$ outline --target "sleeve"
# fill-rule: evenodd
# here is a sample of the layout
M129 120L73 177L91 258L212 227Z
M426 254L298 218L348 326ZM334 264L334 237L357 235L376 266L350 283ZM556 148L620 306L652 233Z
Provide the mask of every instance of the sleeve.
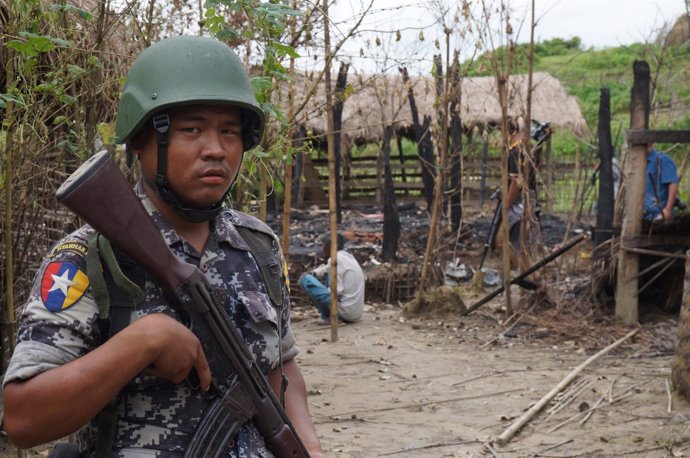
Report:
M313 275L317 277L322 277L326 275L329 272L330 268L330 259L327 263L320 266L312 270Z
M667 184L676 183L679 181L676 166L674 162L670 157L666 155L661 155L661 178L660 180L662 184Z
M86 274L86 256L87 245L84 239L77 237L69 237L58 243L43 262L37 274L29 297L23 308L17 335L17 344L4 377L3 385L11 381L27 379L58 366L63 365L84 355L97 346L102 338L98 321L98 309L90 291L88 278Z
M345 278L347 274L351 269L345 262L341 263L339 259L338 265L337 276L337 282L336 289L337 293L338 301L342 301L344 295L345 285Z

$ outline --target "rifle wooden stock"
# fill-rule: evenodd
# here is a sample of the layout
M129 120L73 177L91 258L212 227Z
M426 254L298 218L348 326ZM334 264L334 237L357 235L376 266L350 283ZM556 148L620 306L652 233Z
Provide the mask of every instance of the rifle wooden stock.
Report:
M201 342L213 375L213 383L222 399L226 391L231 389L237 392L237 402L214 402L214 408L207 412L212 418L204 418L200 425L228 425L228 410L240 422L251 419L265 439L268 448L278 457L309 457L308 453L266 379L254 361L243 339L224 309L224 304L214 298L208 281L196 267L177 258L167 245L157 228L110 155L105 151L95 155L77 169L57 191L57 198L156 278L165 290L175 293L178 304L170 304L189 318L189 326ZM216 439L202 444L194 443L195 456L216 456L232 441L233 436L220 441ZM224 434L221 430L210 434L194 434L202 440Z
M165 290L175 291L177 287L194 273L195 267L180 260L171 252L157 228L112 158L106 151L102 151L86 161L61 185L56 194L58 200L87 222L95 229L107 237L111 243L121 249L146 270L159 280Z

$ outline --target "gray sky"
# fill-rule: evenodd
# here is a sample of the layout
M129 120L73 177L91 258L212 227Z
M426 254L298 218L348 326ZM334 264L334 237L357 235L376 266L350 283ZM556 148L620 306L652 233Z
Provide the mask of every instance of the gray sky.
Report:
M685 2L681 0L540 0L536 2L537 17L541 18L535 32L535 38L542 39L557 37L567 38L580 35L585 46L598 48L623 45L651 39L665 23L671 23L685 11ZM526 42L530 39L525 29L523 34Z
M584 47L603 48L653 40L664 25L673 23L675 19L686 11L685 0L536 0L537 27L535 31L535 40L540 41L557 37L562 38L581 37ZM341 59L352 63L355 68L369 73L397 67L394 60L403 59L410 68L418 67L419 72L428 72L433 54L444 53L442 28L437 25L439 7L434 5L459 5L461 0L374 0L373 9L359 28L366 32L348 41L339 54ZM368 0L339 0L329 12L333 22L332 44L343 36ZM513 11L512 22L520 43L529 41L530 0L513 0L508 2ZM454 26L451 12L444 17L445 24ZM380 48L373 45L377 36L384 42ZM401 30L401 41L395 41L395 30ZM386 62L381 61L381 53L388 55ZM490 4L498 4L500 0L485 0ZM462 48L456 43L451 43L451 49ZM419 41L420 31L424 36L424 42ZM436 47L436 40L441 40L441 48ZM473 0L472 5L482 4L477 0ZM361 60L360 53L366 57Z

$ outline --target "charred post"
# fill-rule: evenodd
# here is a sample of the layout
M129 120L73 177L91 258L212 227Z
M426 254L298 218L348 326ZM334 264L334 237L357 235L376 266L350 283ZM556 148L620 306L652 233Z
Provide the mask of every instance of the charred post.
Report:
M408 102L409 102L418 154L421 164L422 176L422 180L424 188L424 194L427 205L427 209L430 210L433 202L434 184L435 175L434 170L435 163L430 130L431 120L431 116L425 115L421 124L414 96L407 69L403 67L400 69L404 83L408 88Z
M383 228L382 257L384 261L391 261L395 259L398 241L400 234L400 223L396 203L395 192L392 175L391 164L391 142L393 134L393 126L387 125L384 130L383 157L384 155L384 202L383 211L384 215Z
M599 168L599 189L597 205L596 226L594 237L594 242L598 245L609 239L613 236L612 229L613 225L614 205L615 197L614 193L612 161L613 159L613 151L610 121L611 117L610 102L610 92L609 88L602 88L600 92L599 119L598 130L600 167Z
M334 125L335 170L337 179L335 184L336 196L336 214L338 223L342 223L342 187L340 177L342 176L341 171L341 146L342 116L345 98L344 94L347 82L347 76L349 64L344 63L340 65L335 87L333 115ZM350 154L347 150L344 154Z

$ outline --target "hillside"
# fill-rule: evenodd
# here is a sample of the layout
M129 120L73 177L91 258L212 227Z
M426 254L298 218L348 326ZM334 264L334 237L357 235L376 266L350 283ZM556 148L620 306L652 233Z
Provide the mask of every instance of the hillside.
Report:
M600 89L606 87L610 88L613 117L612 130L616 147L622 143L622 130L629 124L629 112L630 90L633 82L632 65L635 60L645 60L650 64L652 81L652 116L650 120L651 127L658 128L690 129L690 116L687 109L690 102L690 43L662 45L658 43L643 43L600 50L585 49L578 37L569 40L559 39L548 40L535 45L534 71L548 72L557 77L578 101L592 132L596 132ZM492 53L485 53L473 62L466 65L464 70L468 76L491 75L491 59L501 59L505 54L505 50L498 50ZM512 73L521 73L527 71L529 45L518 45L515 51L515 65Z

